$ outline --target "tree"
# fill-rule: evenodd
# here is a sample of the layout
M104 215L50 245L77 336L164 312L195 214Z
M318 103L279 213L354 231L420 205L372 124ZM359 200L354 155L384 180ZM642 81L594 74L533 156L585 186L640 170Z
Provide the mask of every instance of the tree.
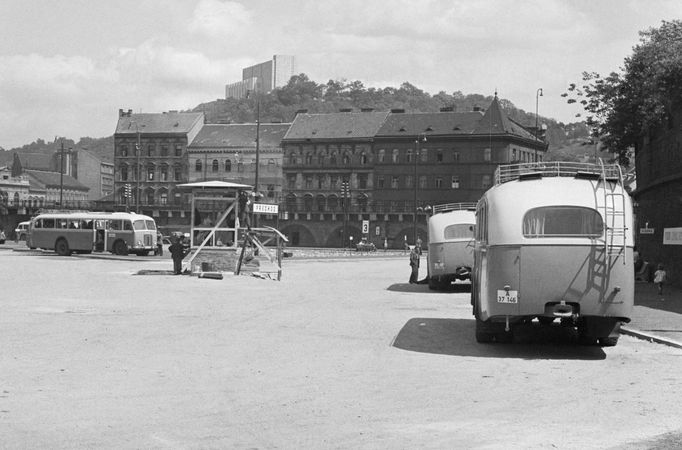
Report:
M597 73L584 72L582 78L583 84L580 88L575 84L569 85L568 90L563 96L568 98L568 103L579 103L587 114L585 122L590 128L592 136L600 142L603 149L617 154L622 165L629 165L630 149L636 149L640 139L669 120L673 112L682 106L680 99L682 92L682 21L674 21L663 21L661 27L640 32L640 43L633 48L633 54L625 59L622 73L612 72L608 77L602 77Z

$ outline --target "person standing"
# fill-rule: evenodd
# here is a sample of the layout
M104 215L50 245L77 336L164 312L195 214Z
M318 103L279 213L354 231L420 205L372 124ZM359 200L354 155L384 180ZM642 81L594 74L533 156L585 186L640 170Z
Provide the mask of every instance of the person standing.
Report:
M663 265L662 264L658 264L656 272L654 274L654 282L658 288L658 293L659 295L663 295L663 285L666 280L667 275Z
M186 255L186 251L181 239L174 235L173 241L169 248L170 253L173 260L174 274L179 276L182 272L182 260Z
M156 255L161 256L163 256L163 244L162 235L159 233L157 233L157 240L156 245L157 249L156 251Z
M410 258L411 274L409 280L409 284L414 284L418 282L418 277L420 261L418 250L416 246L411 249L410 254Z

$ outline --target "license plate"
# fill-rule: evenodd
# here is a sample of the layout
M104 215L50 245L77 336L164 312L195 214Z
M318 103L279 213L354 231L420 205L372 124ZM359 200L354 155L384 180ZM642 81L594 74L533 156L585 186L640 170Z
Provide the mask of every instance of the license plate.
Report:
M514 304L518 303L518 291L514 290L508 290L510 291L502 290L497 290L497 303L505 303Z

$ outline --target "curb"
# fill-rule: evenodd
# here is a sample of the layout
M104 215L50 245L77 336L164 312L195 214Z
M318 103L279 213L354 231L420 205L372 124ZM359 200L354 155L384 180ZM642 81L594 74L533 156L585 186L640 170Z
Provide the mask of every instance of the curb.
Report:
M677 348L682 348L682 343L678 342L674 340L665 338L637 330L628 328L629 327L620 326L620 333L625 335L629 335L640 339Z

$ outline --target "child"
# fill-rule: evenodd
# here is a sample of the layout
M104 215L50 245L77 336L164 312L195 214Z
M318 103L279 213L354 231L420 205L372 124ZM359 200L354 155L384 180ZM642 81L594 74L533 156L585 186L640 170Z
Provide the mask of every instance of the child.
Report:
M661 295L663 294L662 289L663 291L663 283L665 282L666 276L667 275L662 264L658 264L656 272L654 274L654 283L657 285L658 289L658 294Z

